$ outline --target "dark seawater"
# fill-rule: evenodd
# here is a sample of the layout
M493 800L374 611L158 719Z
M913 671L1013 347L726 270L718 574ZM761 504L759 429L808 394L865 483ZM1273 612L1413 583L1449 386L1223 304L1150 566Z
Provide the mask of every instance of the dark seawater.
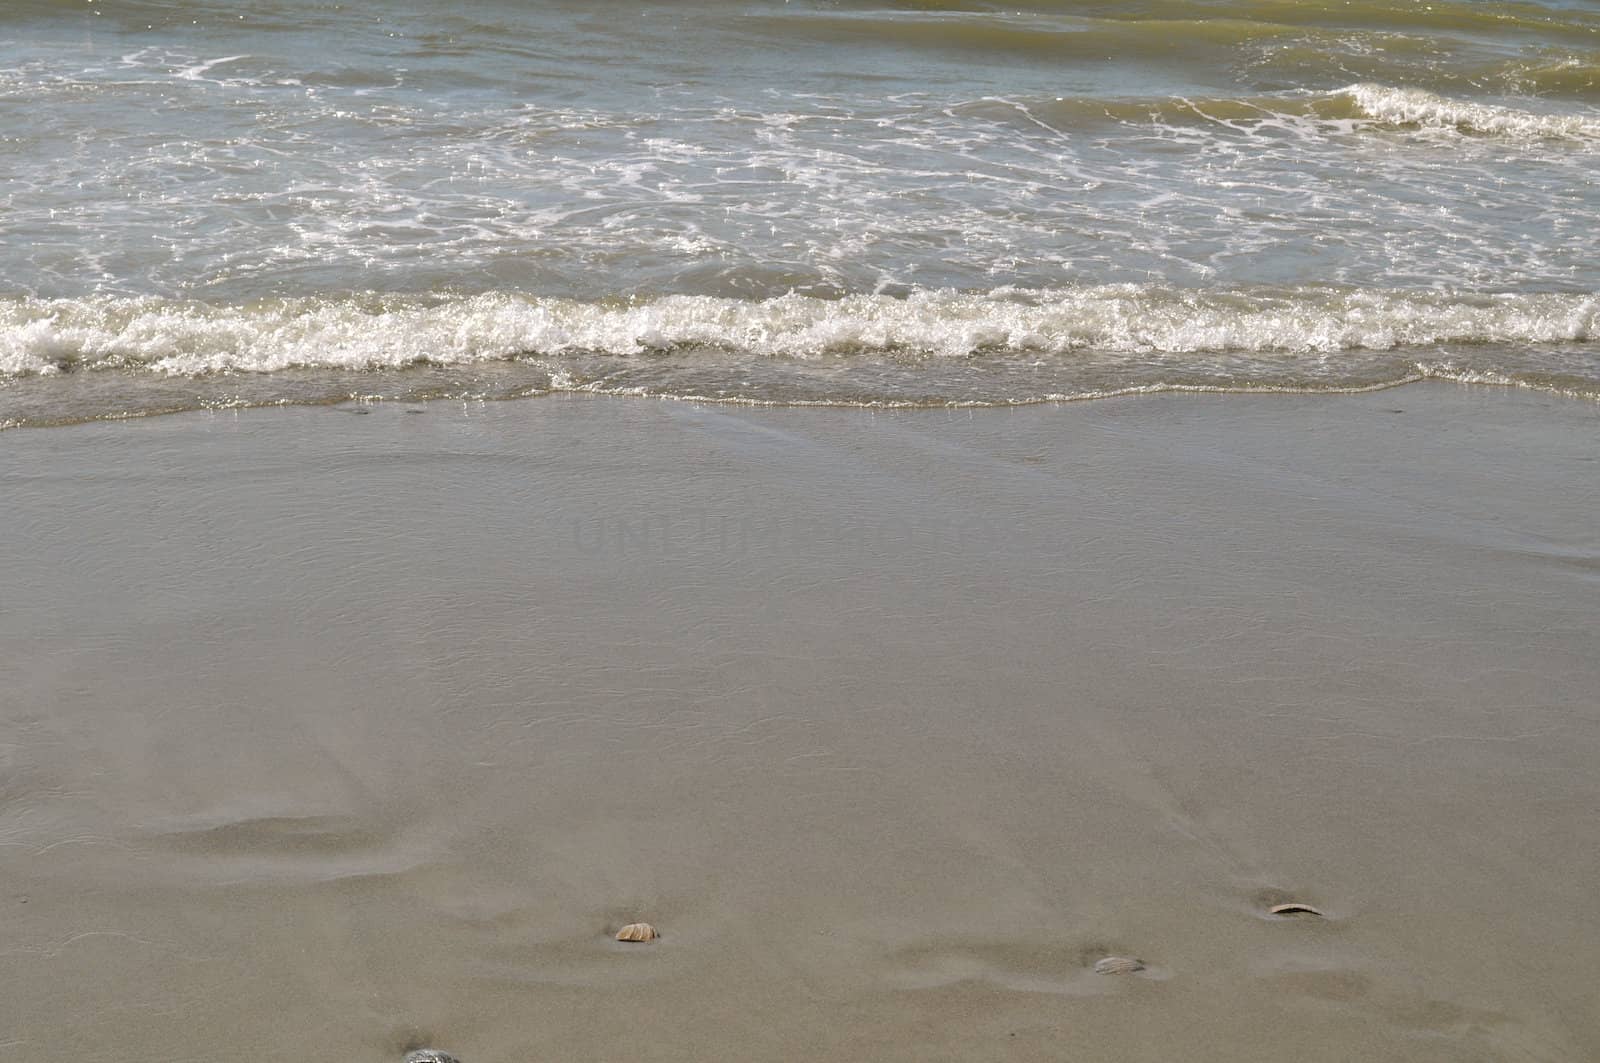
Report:
M1433 377L1600 395L1600 7L1588 2L961 2L419 3L11 0L0 12L0 425L39 424L190 408L374 397L513 396L579 390L769 403L1010 404L1170 389L1350 391Z

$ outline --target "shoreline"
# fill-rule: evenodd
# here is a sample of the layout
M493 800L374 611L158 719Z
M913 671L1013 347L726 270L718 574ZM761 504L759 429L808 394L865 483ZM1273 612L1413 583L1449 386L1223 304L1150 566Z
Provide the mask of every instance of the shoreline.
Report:
M1095 1053L1139 1061L1581 1059L1600 1049L1600 934L1577 917L1600 870L1587 828L1600 799L1591 606L1600 567L1600 405L1524 390L1428 383L1355 395L1166 396L981 410L622 403L573 394L538 403L375 404L354 418L335 405L98 422L4 435L0 635L13 676L0 703L0 953L16 957L0 1018L15 1046L65 1058L139 1057L391 1059L421 1040L471 1063L516 1059L1026 1060ZM609 935L637 920L660 928L659 942L621 945ZM1092 964L1108 955L1139 957L1143 972L1099 976ZM1271 905L1314 904L1327 918L1272 919Z
M1342 386L1313 386L1264 384L1220 385L1181 383L1138 384L1078 393L1053 394L1010 400L977 398L968 400L803 398L782 399L640 390L632 387L605 388L597 382L582 385L480 393L454 393L432 389L365 394L342 392L316 397L220 398L139 410L74 414L52 418L0 417L0 430L65 428L98 423L112 423L188 414L213 414L275 409L357 407L443 403L486 403L574 397L675 402L740 409L816 409L902 412L1025 409L1118 399L1176 396L1291 396L1314 397L1360 396L1419 385L1449 384L1468 389L1512 390L1585 403L1600 403L1600 391L1584 390L1588 382L1575 386L1511 378L1491 378L1470 369L1454 373L1429 368L1398 379ZM442 367L445 376L455 370ZM192 378L174 378L192 384Z

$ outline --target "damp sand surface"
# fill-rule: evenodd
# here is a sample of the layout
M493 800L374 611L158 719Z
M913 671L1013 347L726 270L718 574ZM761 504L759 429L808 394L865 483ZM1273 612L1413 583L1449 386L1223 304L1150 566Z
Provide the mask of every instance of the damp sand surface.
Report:
M252 410L5 432L0 448L0 1046L21 1059L382 1062L429 1043L470 1062L626 1060L1586 1060L1600 1055L1600 924L1593 918L1600 725L1594 622L1600 595L1600 407L1518 391L1426 384L1358 396L1169 396L997 411L750 409L572 395L517 402ZM646 945L613 940L637 920L661 931ZM1112 978L1092 969L1109 955L1143 962ZM1270 917L1290 901L1323 913Z

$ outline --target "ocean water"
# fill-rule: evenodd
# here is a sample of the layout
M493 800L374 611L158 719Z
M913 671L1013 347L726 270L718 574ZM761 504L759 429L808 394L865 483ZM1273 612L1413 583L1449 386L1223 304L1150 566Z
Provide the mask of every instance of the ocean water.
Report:
M1590 2L1263 0L877 0L679 0L643 3L266 0L9 0L0 11L0 425L30 425L181 409L355 398L504 397L573 390L770 403L1001 405L1158 390L1355 390L1438 377L1600 396L1600 6Z

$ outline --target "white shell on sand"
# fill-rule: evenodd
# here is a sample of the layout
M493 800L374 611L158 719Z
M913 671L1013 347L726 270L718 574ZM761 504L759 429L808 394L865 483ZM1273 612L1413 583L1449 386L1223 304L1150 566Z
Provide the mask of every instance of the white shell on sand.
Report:
M1093 967L1095 973L1105 975L1114 975L1132 973L1145 969L1145 964L1137 958L1117 956L1108 956L1097 961Z
M1273 905L1269 910L1270 914L1277 916L1288 916L1306 914L1320 917L1324 914L1319 909L1307 904L1295 902Z
M447 1053L438 1050L425 1048L411 1051L404 1058L404 1063L460 1063L455 1058Z
M653 926L647 923L634 923L623 927L616 935L616 940L623 942L649 942L655 940L659 935Z

